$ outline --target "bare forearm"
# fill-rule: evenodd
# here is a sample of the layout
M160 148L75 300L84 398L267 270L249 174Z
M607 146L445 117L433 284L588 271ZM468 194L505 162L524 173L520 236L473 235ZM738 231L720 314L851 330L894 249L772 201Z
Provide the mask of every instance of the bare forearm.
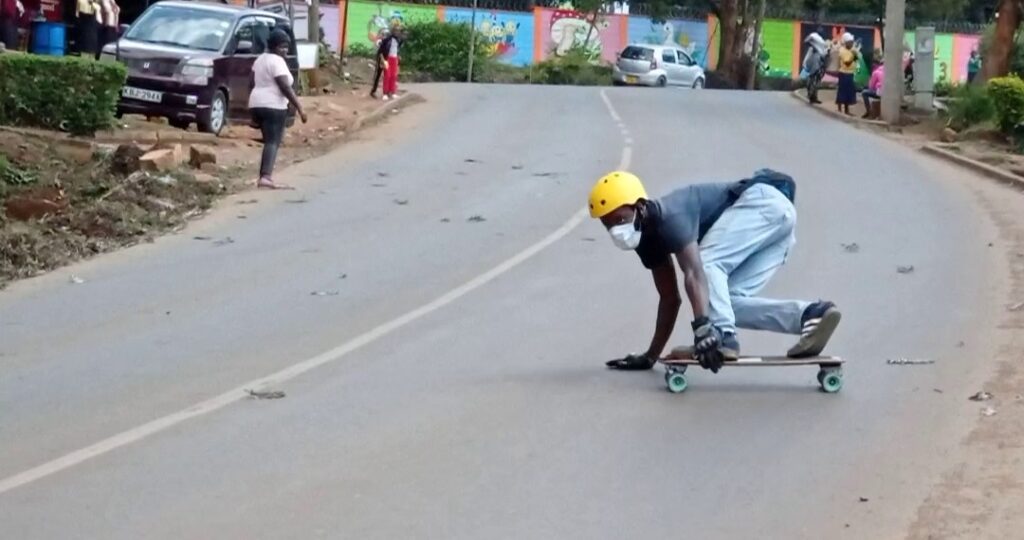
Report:
M709 295L706 277L701 267L695 267L684 272L684 287L690 303L695 320L707 316L707 309L709 305Z
M648 350L647 355L652 358L660 357L666 346L670 338L674 328L682 302L679 298L664 297L659 300L657 319L655 332Z

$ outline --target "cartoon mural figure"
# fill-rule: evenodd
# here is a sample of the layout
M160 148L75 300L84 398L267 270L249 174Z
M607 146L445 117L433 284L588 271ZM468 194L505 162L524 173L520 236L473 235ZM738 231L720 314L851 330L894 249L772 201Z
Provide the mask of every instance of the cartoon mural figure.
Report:
M592 61L597 61L601 55L601 44L600 33L610 27L608 21L599 17L595 21L592 17L570 10L558 9L552 14L550 32L551 41L555 44L554 53L558 56L563 56L573 49L579 49Z
M487 55L494 57L513 56L516 51L515 40L519 27L519 23L513 20L501 21L495 16L491 16L486 18L479 24L478 31L484 39L487 49Z
M378 14L373 15L367 24L367 37L370 42L375 44L379 42L385 32L393 25L400 25L404 22L401 10L396 9L392 9L386 18L382 13L382 7L378 6Z

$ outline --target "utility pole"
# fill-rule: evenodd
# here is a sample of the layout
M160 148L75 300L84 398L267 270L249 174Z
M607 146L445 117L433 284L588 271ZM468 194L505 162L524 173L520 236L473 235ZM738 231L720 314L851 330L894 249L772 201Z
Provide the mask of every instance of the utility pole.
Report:
M475 51L475 40L476 34L475 25L475 21L478 3L477 0L473 0L471 16L470 34L469 53L468 64L467 83L472 83L473 77L473 71Z
M320 44L320 0L310 0L308 8L308 33L307 40L310 42Z
M881 113L883 120L891 124L896 124L899 120L903 95L903 45L905 13L905 0L887 0L884 27L884 34L886 47L884 53L884 83L881 101Z

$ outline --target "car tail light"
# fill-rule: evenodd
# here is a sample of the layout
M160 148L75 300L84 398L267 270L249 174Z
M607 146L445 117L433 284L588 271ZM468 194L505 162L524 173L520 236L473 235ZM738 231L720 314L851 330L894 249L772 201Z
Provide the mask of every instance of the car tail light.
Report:
M650 70L654 70L657 69L657 61L652 59L650 63L650 67L649 68Z

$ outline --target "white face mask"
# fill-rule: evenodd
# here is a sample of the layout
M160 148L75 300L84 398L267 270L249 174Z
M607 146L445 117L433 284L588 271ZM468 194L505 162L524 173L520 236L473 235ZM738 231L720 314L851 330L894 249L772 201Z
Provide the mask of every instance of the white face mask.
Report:
M614 226L608 229L613 241L617 247L623 250L635 250L639 245L641 238L641 231L637 229L634 223L630 222Z

